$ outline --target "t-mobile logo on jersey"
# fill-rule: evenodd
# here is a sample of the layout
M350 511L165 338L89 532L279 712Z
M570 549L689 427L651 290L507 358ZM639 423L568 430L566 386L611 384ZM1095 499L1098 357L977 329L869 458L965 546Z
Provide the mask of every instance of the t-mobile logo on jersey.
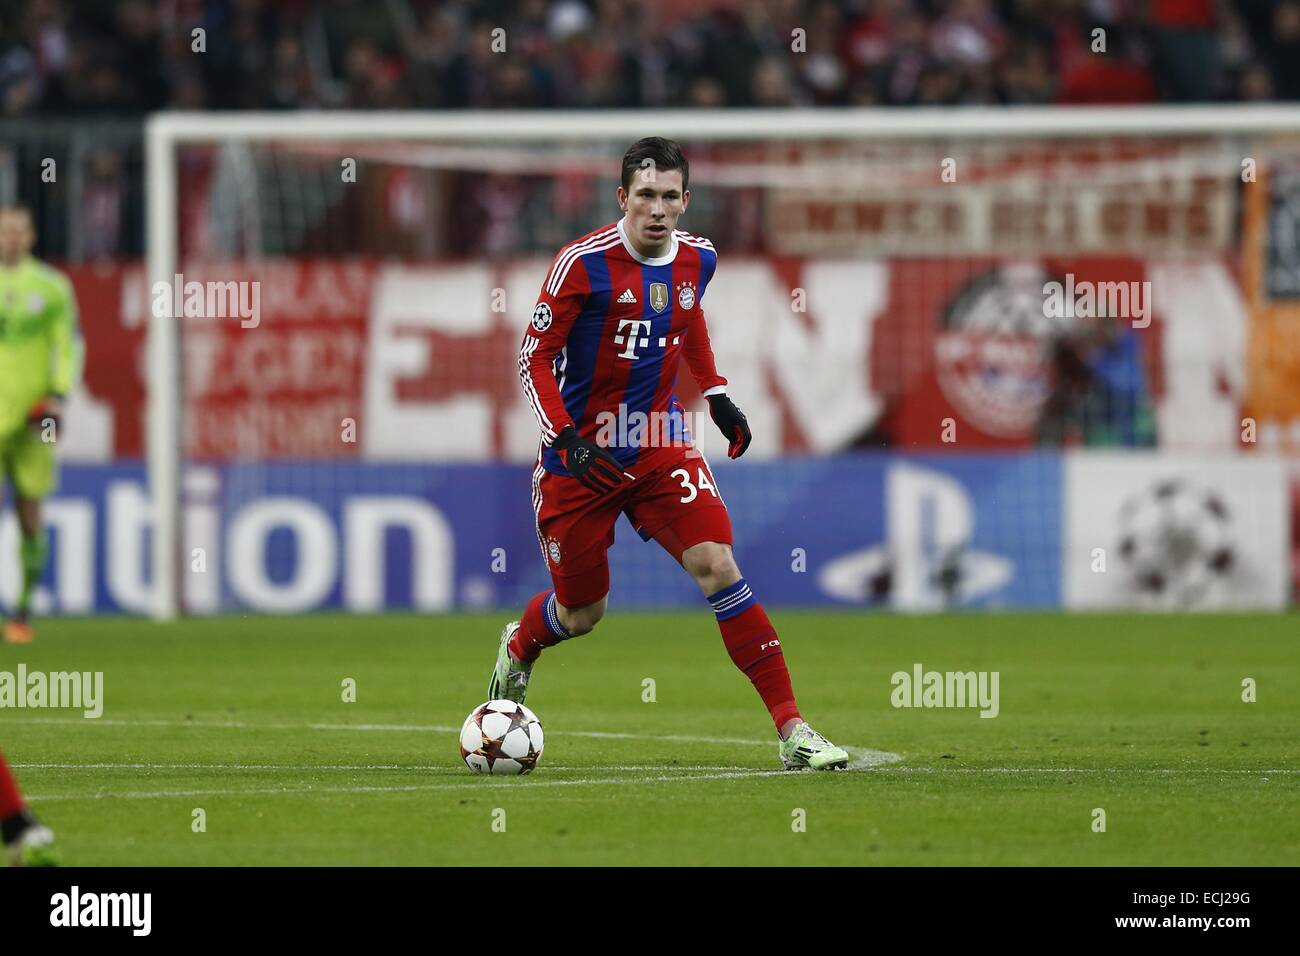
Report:
M659 348L680 345L682 334L654 338L640 335L643 330L640 326L645 326L647 332L651 324L651 320L624 319L619 321L620 333L626 333L630 330L630 334L619 334L614 336L614 343L626 346L618 357L635 360L642 357L635 352L636 347L645 348L656 342Z
M621 319L619 323L619 334L614 337L615 344L625 345L624 351L619 353L619 357L636 360L638 357L634 350L638 346L642 348L648 347L650 341L648 337L639 337L644 325L644 331L648 331L651 325L651 321L642 319ZM631 334L626 334L631 330Z

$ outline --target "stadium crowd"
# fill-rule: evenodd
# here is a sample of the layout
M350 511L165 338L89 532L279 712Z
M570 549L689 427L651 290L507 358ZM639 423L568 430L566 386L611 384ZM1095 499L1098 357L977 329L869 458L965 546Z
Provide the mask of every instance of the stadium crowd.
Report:
M1300 100L1300 1L1289 0L645 0L0 0L0 102L5 116L138 115L155 109L484 108L1102 103ZM193 29L203 28L200 52Z

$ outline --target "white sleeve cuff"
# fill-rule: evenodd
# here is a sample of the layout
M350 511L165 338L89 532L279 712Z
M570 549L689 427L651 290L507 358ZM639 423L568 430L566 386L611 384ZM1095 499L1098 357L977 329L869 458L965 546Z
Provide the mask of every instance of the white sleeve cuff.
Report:
M713 395L724 394L726 393L726 385L719 385L710 388L702 392L703 397L709 397Z

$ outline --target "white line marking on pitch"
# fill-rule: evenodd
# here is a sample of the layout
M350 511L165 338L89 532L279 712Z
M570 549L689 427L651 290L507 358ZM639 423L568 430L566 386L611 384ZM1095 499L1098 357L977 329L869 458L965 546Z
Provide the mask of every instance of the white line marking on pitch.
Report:
M373 765L253 764L167 763L138 763L24 763L10 765L16 769L102 770L271 771L405 771L446 775L464 775L464 768L444 765L417 765L403 764ZM618 765L602 766L601 770L625 772L644 772L757 770L757 768L734 765ZM546 769L554 771L591 771L591 766L569 766L546 763Z
M1127 767L1085 768L928 767L886 766L904 760L900 754L861 748L845 747L853 757L848 769L910 774L951 773L978 774L1107 774L1111 773L1189 775L1222 774L1288 775L1300 774L1297 768L1131 768ZM99 725L189 727L235 729L321 730L440 733L456 733L460 728L444 725L365 724L310 723L306 724L263 724L233 721L130 720L102 718L92 722ZM733 738L581 731L554 731L567 736L675 742L715 743L725 745L770 746L773 741ZM314 767L307 765L230 765L175 765L175 769L207 769L392 770L424 770L424 767L393 765L356 767L341 765ZM42 769L75 769L94 766L104 769L147 769L164 765L19 764L14 766ZM87 726L84 718L27 717L23 722ZM604 770L629 772L694 770L694 767L612 766ZM546 785L581 783L576 781L547 781ZM769 771L756 769L748 772L757 775L770 775ZM715 777L697 775L691 779L711 779ZM744 768L735 768L737 773L745 775ZM540 786L543 782L535 781L531 786ZM576 768L549 767L555 770ZM606 783L623 781L601 780Z
M305 724L265 724L238 722L139 720L107 719L101 718L94 721L96 725L127 726L208 727L226 729L241 729L326 730L435 733L459 733L460 727L441 725L356 724L311 723ZM554 735L606 739L647 740L670 742L710 743L722 745L771 746L775 741L702 736L666 735L582 731L551 731ZM844 747L853 756L848 769L853 770L867 769L901 761L903 756L895 753L862 748ZM29 723L85 724L86 720L79 718L28 718Z
M1068 774L1097 773L1198 775L1213 774L1246 774L1275 775L1300 774L1300 769L1205 768L1148 768L1126 767L1096 768L1030 768L980 767L879 767L880 772L913 773L994 773L1005 774L1028 773L1053 774L1060 773Z
M284 795L420 792L446 790L481 791L484 786L510 786L513 777L484 777L457 784L339 787L278 787L235 789L209 789L174 791L130 792L117 793L105 792L35 796L28 798L32 804L64 800L99 799L158 799L201 796ZM654 777L582 778L567 780L543 780L531 779L524 785L530 790L540 787L555 787L585 785L611 785L633 783L676 782L754 777L784 778L795 775L778 770L760 770L751 769L732 772L658 776Z
M313 723L304 724L262 724L233 721L182 721L101 719L95 723L113 726L158 726L211 727L225 729L247 729L326 730L435 733L458 733L460 728L441 725L352 724ZM712 769L707 773L682 773L691 769L684 767L670 775L657 777L593 778L562 781L530 781L530 786L563 786L588 783L599 784L726 779L754 776L788 776L782 771L739 768L735 770ZM749 739L581 731L565 732L555 730L556 734L606 739L647 740L749 746L771 746L773 742ZM852 758L848 770L862 771L903 760L900 754L868 749L846 747ZM274 788L265 793L358 792L383 792L384 787L374 791L368 789L346 789L331 791L315 788L295 791L290 788ZM388 788L400 790L459 788L479 785L471 781L463 784ZM230 791L176 792L176 796L237 794L259 792L251 790ZM85 723L79 718L31 718L32 722L70 724ZM42 799L98 799L112 794L84 794ZM316 768L302 766L293 769L309 772ZM169 796L172 792L157 792L159 797ZM138 798L146 798L151 795L142 793ZM667 768L648 768L664 772ZM619 768L602 768L613 772Z
M460 733L460 726L438 725L306 723L307 724L255 723L235 721L146 720L99 718L92 723L99 726L145 726L232 729L310 730L433 733ZM604 732L547 730L548 734L606 739L639 739L672 742L693 742L729 745L773 745L777 741L704 736L662 735ZM85 725L89 722L82 718L26 718L24 722L78 725Z
M445 790L477 790L489 782L509 786L510 777L493 779L489 777L451 784L345 787L290 787L131 792L114 793L108 792L30 796L31 803L87 799L160 799L201 796L278 795L304 795L330 793L356 793L419 792ZM632 772L659 771L659 776L593 777L565 780L528 780L528 788L585 785L606 785L627 783L678 782L749 778L789 778L797 775L774 769L739 768L724 770L690 767L670 768L660 767L614 766L600 769L606 772ZM126 764L86 765L29 764L16 766L51 769L229 769L238 770L261 769L283 769L275 765L168 765ZM866 770L890 759L902 759L897 755L845 747L854 756L848 770ZM333 765L329 768L305 766L294 766L282 768L306 771L326 769L357 770L425 770L419 767ZM426 768L439 773L447 768Z
M321 765L299 764L214 764L110 763L17 763L10 765L15 769L98 770L137 770L285 771L289 770L333 772L407 771L445 775L462 775L461 768L442 765ZM1294 775L1300 773L1296 768L1057 768L954 767L950 768L876 765L878 772L917 774L939 773L992 774L1040 774L1131 773L1187 775L1217 774ZM655 772L748 771L756 773L769 773L765 769L728 765L706 767L693 765L602 765L599 770L615 772ZM548 765L544 765L548 771L592 770L592 766ZM856 760L851 766L859 766Z
M228 797L251 796L427 792L448 790L479 793L486 787L498 789L515 785L530 789L575 786L589 786L646 783L664 783L749 778L788 779L804 776L776 770L741 769L727 772L683 773L656 776L594 777L565 780L530 779L525 783L514 778L473 778L461 783L417 785L325 787L304 786L179 790L167 791L103 792L33 796L28 799L34 804L57 801L115 799L159 799L219 796ZM950 770L932 768L878 767L874 772L924 773L929 772L950 773L955 771L962 772L1086 773L1131 772L1125 768L956 768ZM1230 772L1267 774L1298 772L1293 770L1250 771L1239 770ZM1194 773L1199 772L1170 769L1152 769L1146 772L1165 773Z

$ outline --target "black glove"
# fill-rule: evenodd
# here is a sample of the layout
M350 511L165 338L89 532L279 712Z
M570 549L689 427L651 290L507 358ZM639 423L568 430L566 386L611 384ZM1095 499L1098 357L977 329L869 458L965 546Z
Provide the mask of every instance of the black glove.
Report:
M752 434L744 414L724 393L708 396L711 417L729 443L728 456L732 459L740 457L749 446L752 440Z
M594 442L579 436L573 425L566 425L551 443L560 455L566 469L587 488L598 493L605 493L624 483L627 479L621 465L611 453Z

